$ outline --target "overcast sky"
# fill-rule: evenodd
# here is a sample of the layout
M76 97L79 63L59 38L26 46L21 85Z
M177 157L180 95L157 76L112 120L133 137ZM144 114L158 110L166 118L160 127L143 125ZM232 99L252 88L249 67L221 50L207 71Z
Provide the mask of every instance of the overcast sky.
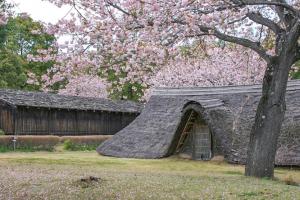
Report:
M34 20L39 20L39 21L55 23L56 22L60 19L65 16L68 11L69 11L70 7L65 6L61 8L59 8L52 4L46 1L38 0L8 0L8 2L12 2L17 4L15 11L19 13L20 12L25 12L29 14Z

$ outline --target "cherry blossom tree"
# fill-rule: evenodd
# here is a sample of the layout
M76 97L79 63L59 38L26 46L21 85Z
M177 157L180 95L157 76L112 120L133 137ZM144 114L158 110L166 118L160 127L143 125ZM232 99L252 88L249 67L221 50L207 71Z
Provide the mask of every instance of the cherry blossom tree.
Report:
M102 80L97 76L93 76L83 75L85 76L74 77L70 79L64 89L59 90L59 94L66 95L79 96L88 97L107 98L108 96L108 88L109 84L103 80Z
M0 0L0 26L4 25L6 23L7 15L6 10L7 4L4 0Z
M69 19L63 19L57 24L48 30L59 35L70 35L71 41L60 47L62 51L58 60L56 69L62 74L72 72L75 66L83 70L95 69L104 72L108 71L120 75L119 82L134 82L143 83L143 77L147 76L149 72L155 72L167 65L172 66L180 59L180 45L194 42L203 37L208 41L215 41L211 38L217 38L223 41L240 45L253 51L267 64L264 74L263 81L262 97L258 106L255 121L251 133L245 174L250 176L265 177L273 177L276 147L285 111L285 96L288 77L292 66L300 58L298 42L300 32L299 7L300 1L296 0L183 0L162 1L158 0L101 0L97 1L91 0L48 0L59 6L66 4L71 5L76 14L72 15ZM220 72L214 68L210 69L205 63L205 68L210 75ZM188 59L187 66L195 65L195 59ZM233 60L238 60L240 56L237 52ZM227 58L220 67L227 66ZM243 82L243 78L234 82ZM244 76L236 76L237 80ZM220 65L224 60L219 60ZM238 73L243 73L241 69ZM125 72L126 76L122 76Z
M0 29L1 31L1 26L5 25L9 16L11 16L13 12L12 13L12 9L15 5L11 3L9 3L5 0L0 0Z
M234 45L228 46L222 48L218 45L210 45L209 48L199 50L199 49L192 48L182 54L174 59L169 60L167 64L161 67L159 70L144 77L144 82L148 86L144 93L143 100L148 100L151 96L152 89L159 87L190 87L197 86L195 87L213 86L242 85L258 84L262 82L265 66L266 68L266 63L253 51L243 47Z
M216 46L211 46L206 50L202 50L200 55L198 50L194 48L188 50L188 60L185 55L177 56L175 60L170 60L168 64L162 67L155 73L146 78L145 82L150 86L143 98L148 99L151 95L151 89L157 87L177 87L208 86L240 85L258 84L262 82L264 71L266 64L263 59L260 58L258 54L247 48L239 46L227 46L223 48Z
M5 24L6 23L6 19L5 15L1 14L0 15L0 26Z

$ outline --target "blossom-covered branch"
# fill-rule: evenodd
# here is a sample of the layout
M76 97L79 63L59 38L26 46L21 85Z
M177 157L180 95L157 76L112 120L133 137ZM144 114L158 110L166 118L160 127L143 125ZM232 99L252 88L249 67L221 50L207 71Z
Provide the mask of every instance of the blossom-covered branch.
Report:
M269 33L269 29L276 34L291 28L292 21L282 22L290 16L298 17L299 1L291 1L287 2L283 0L266 1L246 0L219 1L205 0L198 1L188 0L158 1L149 0L143 1L130 0L122 1L103 0L99 1L87 0L48 0L59 6L66 4L76 7L76 11L54 25L50 25L48 29L49 33L55 33L58 37L65 36L71 40L59 45L59 55L44 54L39 58L35 56L34 61L41 61L51 59L56 63L44 78L45 82L49 85L82 74L101 74L101 78L107 78L117 90L121 92L123 84L140 84L145 89L153 85L148 81L159 72L163 73L163 69L175 66L174 61L183 65L193 66L194 71L201 74L197 69L202 68L203 60L211 59L213 56L205 58L200 57L196 58L182 57L181 46L193 46L200 38L208 48L215 48L216 40L211 38L214 36L222 40L238 44L251 49L257 53L268 63L278 53L275 49L280 43L280 39ZM259 66L263 73L265 63L260 60L253 60L255 66ZM231 84L228 78L228 74L218 78L224 84ZM252 81L241 79L233 83L239 83ZM193 80L200 86L208 80L201 82ZM240 60L240 55L236 54L234 60ZM218 63L220 71L225 64ZM231 49L229 44L224 43L226 49ZM111 79L112 73L118 78ZM208 35L207 40L201 38ZM170 79L179 79L178 76ZM205 70L208 75L212 73ZM230 65L236 65L233 61ZM255 54L251 50L250 54ZM229 65L227 60L226 65Z

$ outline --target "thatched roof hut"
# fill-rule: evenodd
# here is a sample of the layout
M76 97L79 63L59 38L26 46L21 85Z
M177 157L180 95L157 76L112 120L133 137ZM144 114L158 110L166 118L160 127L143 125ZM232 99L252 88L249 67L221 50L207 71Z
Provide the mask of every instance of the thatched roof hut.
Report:
M111 139L103 143L97 150L100 154L118 157L147 158L160 158L172 155L178 153L184 153L189 154L192 158L204 160L210 159L216 155L224 155L226 160L233 163L245 163L246 155L250 132L254 120L256 108L261 95L261 85L251 85L249 86L209 87L203 88L196 87L192 88L159 88L155 90L153 95L146 106L141 115L125 128L119 132ZM279 140L277 153L276 164L283 165L300 165L300 81L290 81L288 85L286 98L287 102L287 109L284 122Z

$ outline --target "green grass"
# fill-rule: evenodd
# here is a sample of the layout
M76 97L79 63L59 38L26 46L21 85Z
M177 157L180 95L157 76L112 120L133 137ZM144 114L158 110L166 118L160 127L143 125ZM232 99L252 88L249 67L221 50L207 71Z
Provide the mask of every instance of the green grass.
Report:
M93 151L100 145L98 144L92 144L94 145L88 144L77 144L68 139L66 140L65 140L63 144L63 148L64 150L73 151Z
M27 146L17 147L14 151L14 148L10 146L9 147L5 146L0 146L0 153L12 152L16 151L14 152L28 152L45 151L54 151L54 148L47 147L49 148L44 147L40 146L42 147L37 146L33 147L31 146Z
M283 181L286 177L292 177L294 181L300 183L300 171L296 169L292 170L281 168L277 168L275 174L277 181L261 179L251 178L243 176L244 166L235 165L231 165L221 162L203 162L178 159L177 157L155 160L127 159L106 157L100 156L94 152L36 152L32 153L4 153L0 154L0 199L104 199L153 199L157 200L162 199L278 199L299 199L300 195L300 187L288 185ZM82 181L81 179L86 178L91 176L100 178L98 182L94 181Z

